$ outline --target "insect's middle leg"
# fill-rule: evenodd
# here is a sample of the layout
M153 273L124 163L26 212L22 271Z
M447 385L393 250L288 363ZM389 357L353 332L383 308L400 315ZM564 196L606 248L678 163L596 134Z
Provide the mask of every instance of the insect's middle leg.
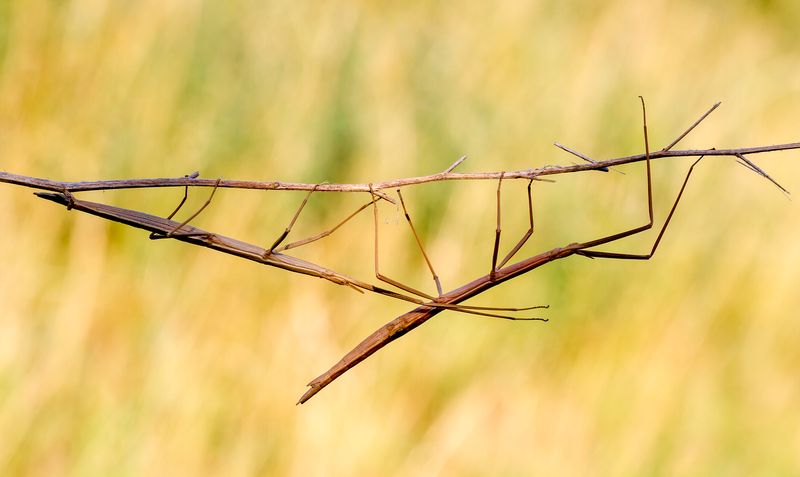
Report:
M381 274L379 270L379 240L378 213L376 195L370 183L369 188L372 201L374 229L374 269L375 277L379 280L394 286L414 295L424 298L435 302L436 298L428 294ZM441 287L434 271L434 275L439 292L441 296ZM412 224L412 232L414 229ZM409 224L411 223L409 218ZM415 230L414 234L416 238ZM433 272L432 266L431 271ZM419 242L421 248L421 243ZM402 195L401 200L402 203Z
M534 179L530 179L527 189L529 227L517 243L502 260L498 263L498 258L499 244L501 233L501 189L504 173L502 173L498 182L496 212L497 224L495 234L495 238L492 256L492 263L491 274L493 274L505 265L508 261L512 259L533 234L534 230L534 224L531 188Z
M205 210L212 201L222 179L221 178L216 180L212 190L206 202L196 211L192 215L176 226L170 231L163 235L157 235L151 234L150 239L157 239L179 237L208 236L208 232L200 232L196 233L190 232L180 232L180 229L188 224ZM184 196L176 209L169 215L168 219L171 219L181 208L184 204L188 195L188 186L185 190Z
M315 184L313 188L308 193L296 211L290 222L284 230L273 243L269 248L267 248L263 256L265 258L271 254L285 239L290 234L291 230L309 199L311 195L315 192L319 185Z

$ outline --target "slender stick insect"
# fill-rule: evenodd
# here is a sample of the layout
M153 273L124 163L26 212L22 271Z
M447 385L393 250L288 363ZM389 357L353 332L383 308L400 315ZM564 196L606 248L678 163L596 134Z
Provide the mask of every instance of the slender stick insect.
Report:
M547 306L511 307L486 307L466 305L461 303L502 283L553 261L575 255L591 258L646 260L653 256L674 214L696 165L706 156L733 156L741 164L772 182L786 193L784 188L745 156L757 153L800 148L800 143L742 149L671 151L673 147L717 107L718 102L668 146L652 154L650 150L644 101L641 97L645 155L597 161L564 146L556 146L588 162L579 166L554 166L531 170L485 174L458 174L451 171L465 159L460 159L445 171L436 175L384 183L377 185L318 184L307 188L291 184L197 179L197 173L177 179L153 179L67 183L27 177L0 172L0 181L49 190L36 195L76 210L149 231L151 240L169 238L205 247L278 268L327 280L362 293L367 291L415 304L416 308L402 315L375 331L326 372L309 383L309 388L298 403L305 402L338 377L392 341L409 332L437 314L447 310L470 314L515 320L546 320L536 317L517 317L513 313L543 308ZM510 264L535 231L531 185L540 176L589 170L607 171L614 166L640 160L645 161L648 221L643 225L585 242L568 244ZM485 179L491 176L498 179L495 236L488 273L448 292L444 292L441 282L414 226L399 187L415 183L455 179ZM284 230L267 248L241 241L188 225L210 205L219 187L304 189L309 191ZM371 207L373 211L374 233L374 271L376 279L402 291L396 291L366 282L289 255L284 252L319 240L330 235L364 210ZM379 269L378 204L380 200L397 203L382 190L398 186L397 196L407 222L436 286L437 297L381 274ZM689 169L666 218L648 253L633 254L602 250L596 248L651 229L654 224L651 160L655 158L698 156ZM370 200L328 230L298 241L283 245L312 194L320 190L368 192ZM183 198L173 212L165 218L133 210L76 199L71 192L104 188L168 186L184 186ZM527 190L529 228L501 260L499 249L502 231L500 198L503 181L510 178L525 178L529 180ZM212 186L208 199L202 206L182 222L172 220L186 202L189 186Z
M492 266L488 274L440 296L438 303L457 304L504 282L553 261L575 255L588 257L633 260L647 260L654 255L669 224L672 219L694 169L703 158L702 154L691 165L669 212L649 252L642 254L632 254L592 249L651 229L654 223L651 164L645 104L641 97L645 154L648 213L648 223L624 231L581 243L574 243L545 252L510 265L503 267L524 244L533 232L533 211L529 193L530 228L502 261L497 265L499 241L501 233L500 208L500 188L504 174L500 174L498 185L497 225L492 255ZM309 388L297 404L304 403L341 375L389 343L419 326L444 310L422 305L402 315L375 331L352 350L330 369L309 383ZM681 135L661 152L667 152L693 129L719 105L716 104ZM756 166L751 167L746 165L774 183L782 190L787 191ZM603 170L607 165L601 162L595 162L597 170Z
M368 283L336 272L299 258L280 253L275 250L287 235L308 198L304 200L288 227L274 243L271 247L267 249L192 226L187 223L197 217L211 202L217 189L214 188L205 203L187 219L179 223L171 219L186 200L186 194L178 207L168 218L164 218L134 210L76 199L69 191L35 193L40 197L64 205L69 208L149 231L151 239L170 238L196 245L207 247L215 250L286 270L328 280L339 285L347 286L359 292L368 291L415 304L472 314L514 320L545 320L537 317L518 317L491 312L516 312L542 308L542 306L524 307L494 307L468 306L437 302L433 297L422 296L434 301L429 302ZM315 237L299 241L307 243L319 237ZM285 246L281 250L295 246L298 242ZM335 225L334 229L342 226L343 222ZM329 230L319 235L330 235ZM405 289L414 290L409 287L401 286ZM352 217L352 213L345 221Z
M646 260L653 256L672 218L695 167L703 157L698 158L690 167L667 217L650 251L645 254L635 254L590 250L595 247L603 245L649 230L654 225L652 184L649 143L644 100L640 96L642 107L645 151L648 221L643 225L610 235L581 243L573 243L563 247L556 248L513 264L503 267L523 245L533 232L533 219L532 202L529 201L530 221L530 228L507 256L497 265L498 249L501 232L500 209L500 187L502 183L503 173L498 182L497 226L492 256L492 266L488 274L439 297L439 303L457 304L504 282L553 261L576 255L592 258L605 258ZM419 326L443 310L423 305L399 317L377 330L358 345L329 370L310 382L308 390L301 397L298 404L303 404L338 377L392 341Z

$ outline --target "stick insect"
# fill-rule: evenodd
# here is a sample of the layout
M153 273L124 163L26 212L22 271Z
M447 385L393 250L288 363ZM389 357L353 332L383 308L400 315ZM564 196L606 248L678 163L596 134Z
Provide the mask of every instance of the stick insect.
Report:
M430 296L379 274L376 267L376 273L381 280L417 294L422 298L400 293L359 280L296 257L280 253L286 249L295 248L327 236L365 208L374 204L375 199L360 208L331 229L311 237L279 247L290 231L307 202L313 190L304 199L287 228L269 248L265 248L189 225L196 217L210 205L217 190L216 186L202 206L181 223L171 220L187 200L188 186L177 208L165 218L134 210L78 199L66 190L57 193L49 192L35 193L40 197L79 211L149 231L152 240L169 238L204 247L289 271L324 279L350 288L361 293L368 291L414 304L471 314L513 320L547 320L539 317L520 317L503 314L498 312L516 312L544 308L546 306L516 307L493 307L458 305L445 302L440 303L438 298Z
M647 260L653 256L673 216L694 169L704 156L700 156L690 167L668 215L649 252L644 254L633 254L593 250L589 250L648 230L654 225L651 163L644 98L640 97L642 108L646 171L648 214L648 221L643 225L610 235L581 243L572 243L564 247L559 247L504 267L525 243L534 231L532 202L530 196L530 182L528 190L530 226L528 230L507 255L498 263L498 252L501 233L501 218L500 195L503 173L498 181L497 196L497 225L492 253L492 265L488 274L447 293L440 296L440 303L457 304L511 279L551 262L574 255L584 256L590 258L605 258L639 260ZM341 375L392 341L402 336L444 310L422 305L383 326L365 339L331 368L308 384L309 388L301 397L297 404L304 403ZM689 128L692 130L703 118Z
M745 156L754 153L800 148L800 143L727 150L671 151L673 147L717 107L718 102L668 146L654 153L650 152L645 105L641 98L645 151L644 155L597 161L563 146L556 145L589 163L577 166L552 166L532 170L483 174L460 174L451 172L464 160L459 160L444 172L436 175L377 184L355 185L318 184L310 187L281 183L262 183L197 179L196 173L180 179L153 179L67 183L27 177L0 172L0 181L49 190L36 195L73 209L149 231L152 239L169 238L205 247L297 273L324 279L360 292L368 291L417 305L414 309L393 320L371 334L329 370L312 381L299 403L305 402L338 377L390 342L407 333L442 311L451 311L516 320L545 320L537 317L520 317L509 314L547 307L483 307L466 305L462 302L502 283L551 262L573 255L595 258L646 260L653 256L675 212L694 169L706 155L733 156L741 164L772 182L786 193L784 188ZM381 274L378 261L378 202L382 200L397 203L383 191L388 188L437 180L464 179L487 179L491 175L497 179L497 224L488 273L445 294L430 259L414 226L402 195L398 189L397 196L417 245L431 273L438 295L432 296ZM509 264L535 231L531 186L540 176L589 170L608 171L611 167L639 160L645 161L648 211L648 223L621 232L580 243L573 243ZM286 228L269 247L262 247L194 227L188 224L208 207L219 187L275 189L299 189L304 187L308 192ZM366 208L373 208L375 277L380 281L400 289L403 293L362 281L286 254L286 250L302 246L330 235ZM642 254L631 254L600 250L594 248L649 230L654 225L651 160L655 158L699 156L690 167L668 214L649 252ZM283 244L312 194L321 190L367 192L370 200L330 229L299 241ZM133 210L76 199L71 192L105 188L171 186L184 185L184 196L174 211L165 218ZM509 178L525 178L529 180L527 192L529 228L505 256L500 260L501 216L500 197L503 181ZM196 185L213 187L209 197L197 211L181 222L171 220L186 202L189 187Z
M492 253L492 265L489 273L445 294L440 295L438 303L457 304L511 279L554 261L576 255L592 258L603 258L629 260L648 260L654 255L675 212L693 172L705 154L701 154L690 166L669 212L649 252L641 254L633 254L593 249L648 230L654 225L651 162L645 103L640 95L642 111L645 153L648 220L645 224L617 233L580 243L572 243L563 247L558 247L507 266L506 265L534 232L533 213L529 182L528 197L530 225L528 230L507 255L498 263L498 250L501 233L500 192L504 173L500 174L497 192L497 225ZM308 384L309 388L301 397L297 404L305 403L334 380L383 347L414 329L445 309L423 305L398 317L372 333L331 368ZM742 164L771 181L783 191L788 191L741 154L732 154ZM692 130L720 104L717 103L668 146L659 152L667 152ZM608 164L581 157L594 164L597 170L607 169ZM439 287L434 273L434 279Z

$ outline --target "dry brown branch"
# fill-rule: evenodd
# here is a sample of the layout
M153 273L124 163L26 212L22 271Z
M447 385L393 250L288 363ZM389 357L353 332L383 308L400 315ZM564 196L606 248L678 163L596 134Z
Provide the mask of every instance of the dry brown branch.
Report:
M416 308L391 321L370 335L329 370L313 380L299 402L305 402L338 377L392 341L407 333L442 311L451 311L510 319L542 319L537 317L518 317L512 313L545 307L508 308L480 307L461 304L466 300L547 263L574 255L596 258L647 260L654 254L676 210L694 168L703 157L728 156L772 182L783 191L788 191L746 156L776 151L800 149L800 143L730 149L671 150L673 146L690 132L717 107L718 102L666 147L654 153L650 151L647 133L647 123L642 100L645 153L599 161L557 143L558 147L587 161L578 165L554 166L505 172L459 173L452 172L467 158L462 157L442 172L430 175L363 184L311 184L270 181L266 182L219 179L199 179L197 173L178 178L132 179L80 182L64 182L0 172L0 181L48 191L36 195L76 210L149 231L152 239L169 238L208 248L290 271L324 279L360 292L370 292L416 304ZM384 191L411 185L447 180L497 180L497 227L491 268L487 273L451 291L443 293L436 274L398 191L398 196L411 229L437 286L438 296L431 296L382 275L378 272L377 197L395 203ZM644 225L596 239L556 248L507 265L533 232L533 209L530 194L530 182L548 176L586 171L607 171L616 166L645 161L649 219ZM307 201L308 195L295 213L291 222L270 248L265 248L191 226L189 222L211 203L214 193L221 188L272 190L303 190L313 192L360 192L370 194L371 200L332 228L314 236L279 247L288 234ZM372 206L375 223L375 274L377 279L399 288L401 292L378 286L282 253L327 236L364 209ZM599 250L595 248L645 231L653 227L653 211L651 165L653 160L678 157L696 157L650 251L645 254L631 254ZM81 191L156 187L185 187L184 198L172 214L164 218L133 210L76 199L73 194ZM500 196L502 180L525 179L529 181L528 198L530 228L498 265L498 246L501 233ZM203 206L182 223L170 220L184 204L188 187L214 187Z
M582 164L555 166L507 171L467 173L443 172L424 176L395 179L371 183L373 189L377 194L382 190L440 181L473 180L498 180L502 173L504 180L515 179L537 180L547 176L597 170L638 162L645 161L645 153ZM19 175L0 171L0 182L57 192L65 190L74 193L86 191L121 189L173 187L214 187L218 179L189 178L191 177L127 179L69 182ZM277 181L253 181L226 179L220 179L218 187L224 188L284 191L282 190L332 192L354 192L367 193L370 189L370 183L323 184L285 182ZM734 149L714 149L664 150L653 152L650 157L652 160L683 157L716 156L738 157L800 148L800 142ZM389 196L381 196L386 200L395 203Z

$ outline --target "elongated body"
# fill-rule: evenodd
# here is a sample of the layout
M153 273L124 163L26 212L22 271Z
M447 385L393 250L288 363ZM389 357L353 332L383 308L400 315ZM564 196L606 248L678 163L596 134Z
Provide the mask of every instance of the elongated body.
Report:
M176 221L138 211L73 198L61 193L35 193L40 197L64 205L69 208L134 227L146 230L159 236L165 236L171 233L171 238L184 242L209 248L264 264L287 270L328 280L337 284L370 291L376 291L374 286L298 258L276 252L268 253L265 248L229 237L206 231L190 225L182 225ZM388 293L392 291L380 289Z

